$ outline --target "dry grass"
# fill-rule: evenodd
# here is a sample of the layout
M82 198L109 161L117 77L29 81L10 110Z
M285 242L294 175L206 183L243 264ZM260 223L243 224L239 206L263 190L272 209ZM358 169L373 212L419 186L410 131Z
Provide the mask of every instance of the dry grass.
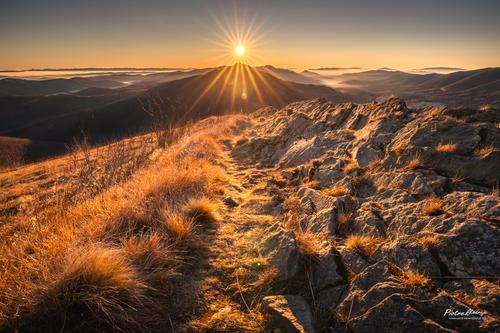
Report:
M416 155L407 163L404 169L405 170L409 171L418 169L419 168L423 167L423 162L420 156Z
M320 233L315 233L309 230L303 231L298 230L294 232L299 252L302 256L309 257L318 258L323 256L327 253L328 249L328 245L327 238L326 234Z
M458 144L452 143L451 143L443 144L445 143L441 143L437 145L435 149L440 152L451 153L453 153L457 151L458 149Z
M343 166L342 170L347 174L356 173L354 172L360 173L364 171L363 168L360 167L356 161L352 160L350 160Z
M304 183L304 186L315 189L319 189L320 188L320 184L319 181L315 180L311 181L309 181Z
M373 161L368 165L368 170L375 172L383 170L383 160L381 159L377 159Z
M347 188L347 187L340 185L335 185L335 186L328 188L322 190L325 194L336 197L342 196L350 194L350 192Z
M191 199L188 203L184 208L184 212L187 218L193 221L195 224L203 226L213 226L217 224L221 219L219 213L219 205L213 202L206 198L198 198L194 199Z
M30 330L30 326L47 331L124 331L147 332L151 330L158 331L162 328L160 323L153 320L161 320L162 309L148 294L148 286L144 283L135 268L130 264L119 250L96 246L80 249L71 254L67 261L63 270L50 285L47 290L39 296L38 303L32 308L27 316L21 318L20 323L21 331Z
M163 214L163 218L166 226L168 235L176 242L181 243L186 242L193 237L195 230L195 224L192 219L187 219L182 215L166 211Z
M496 149L492 146L487 146L489 147L484 147L476 149L474 152L474 156L481 159L485 158L492 154L495 150Z
M219 220L213 204L195 198L214 198L225 178L219 148L214 138L223 136L235 122L229 117L216 127L205 120L206 128L201 127L166 150L152 155L150 163L144 164L128 176L114 182L94 195L76 202L60 200L50 208L55 211L42 219L35 219L13 232L0 228L2 239L0 243L0 325L11 331L29 331L27 324L39 331L103 331L163 332L168 330L165 319L170 313L174 319L184 316L186 312L171 304L177 297L170 296L173 290L194 290L187 279L181 278L192 260L181 239L197 237L208 238L207 234L193 232L192 220L173 215L183 210L186 202L190 203L192 212L197 212L195 222ZM9 171L9 177L17 172L24 177L39 167L28 166L20 170ZM45 213L37 211L37 217Z
M440 243L440 240L438 236L434 234L435 235L425 235L418 238L417 237L417 241L424 249L428 249L427 250L436 248Z
M432 281L429 278L422 274L418 272L411 270L405 270L400 272L402 273L394 278L399 282L399 283L405 287L410 288L424 287L428 287L432 285Z
M443 203L441 199L434 195L430 196L425 200L424 211L425 214L431 216L436 216L445 213L445 211L443 208Z
M376 237L364 235L349 235L345 241L345 246L350 249L356 251L360 255L365 257L369 257L375 252L382 241L381 239Z
M336 217L336 221L339 225L348 227L353 221L353 214L350 212L340 212Z

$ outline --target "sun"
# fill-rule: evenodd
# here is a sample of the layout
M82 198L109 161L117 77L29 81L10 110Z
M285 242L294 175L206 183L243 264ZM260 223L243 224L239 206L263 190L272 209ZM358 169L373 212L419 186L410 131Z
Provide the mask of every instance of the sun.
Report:
M231 65L240 63L250 65L255 65L263 62L260 56L263 54L263 47L266 41L266 33L263 29L265 23L257 21L257 15L249 19L247 15L240 17L235 13L233 17L224 16L220 17L214 15L214 30L208 40L214 47L212 50L214 56L211 62Z
M235 49L235 54L240 57L244 56L246 51L245 47L241 45L238 45Z

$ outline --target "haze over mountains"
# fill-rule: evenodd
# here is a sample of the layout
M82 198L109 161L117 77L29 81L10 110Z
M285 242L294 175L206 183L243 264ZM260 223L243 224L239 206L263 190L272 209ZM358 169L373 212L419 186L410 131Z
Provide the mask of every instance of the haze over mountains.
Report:
M143 110L145 102L153 99L163 107L175 106L176 111L169 115L173 121L195 119L231 112L249 112L264 106L281 107L291 102L321 97L336 103L348 101L363 103L395 94L416 105L446 105L454 108L461 107L478 108L486 104L500 108L500 68L488 68L468 71L462 70L447 74L418 74L386 69L351 72L337 75L327 74L340 68L324 68L299 72L270 66L252 67L247 65L237 64L223 67L151 73L123 72L104 72L77 77L36 80L9 78L0 79L0 136L24 139L20 141L27 150L26 157L30 160L63 152L74 137L79 136L84 132L95 142L147 129L151 120L149 115ZM444 68L424 68L438 71ZM349 70L359 70L355 66Z

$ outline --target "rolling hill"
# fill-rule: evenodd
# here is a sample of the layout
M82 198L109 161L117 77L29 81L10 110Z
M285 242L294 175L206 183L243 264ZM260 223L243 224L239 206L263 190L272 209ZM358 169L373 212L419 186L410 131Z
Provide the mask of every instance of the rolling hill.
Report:
M238 65L220 67L203 74L158 84L140 84L114 89L103 87L88 87L77 93L46 96L12 96L0 97L0 116L2 120L0 127L0 135L29 139L35 141L44 141L68 143L85 131L95 143L111 138L148 129L151 121L150 117L143 109L143 104L153 99L161 102L162 107L169 107L166 102L176 104L176 112L168 115L174 122L233 112L249 112L264 106L281 107L291 102L314 98L325 98L334 102L348 101L346 96L329 87L319 85L303 84L280 79L271 72L246 65Z
M339 84L345 87L343 91L351 94L356 93L358 97L363 97L366 101L378 96L387 96L393 94L403 97L411 102L437 102L452 107L478 107L485 104L490 104L496 107L500 107L500 68L485 68L476 70L454 72L447 74L413 74L400 71L376 70L344 74L337 77Z

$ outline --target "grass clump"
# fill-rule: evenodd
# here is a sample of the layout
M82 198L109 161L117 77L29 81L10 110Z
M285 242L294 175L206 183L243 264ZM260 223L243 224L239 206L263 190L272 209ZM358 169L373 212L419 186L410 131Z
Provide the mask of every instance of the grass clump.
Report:
M415 271L411 270L404 270L406 271L401 271L401 274L396 277L396 279L399 283L405 287L410 288L424 287L428 287L432 285L432 281L426 276L425 275Z
M449 143L445 144L441 143L436 146L436 150L440 152L451 153L453 153L457 151L458 147L458 145L454 143Z
M351 160L345 164L342 169L344 173L349 174L356 173L354 172L361 173L365 170L362 168L361 168L357 162L353 160Z
M406 164L406 165L404 169L406 171L410 171L418 169L423 167L423 162L419 155L415 156Z
M194 222L195 224L205 226L212 226L220 222L220 216L218 212L219 206L215 203L206 198L198 198L190 200L184 208L184 212L186 217Z
M428 197L425 202L424 208L424 212L426 215L433 216L437 216L445 213L445 211L443 208L443 203L441 199L434 195L429 197Z
M63 270L56 280L45 292L40 295L40 301L30 310L30 314L22 319L20 326L21 331L30 330L51 331L80 332L90 331L111 332L117 331L160 332L161 309L147 295L147 285L142 281L134 267L126 258L120 250L96 246L75 251L68 259Z
M496 149L492 146L487 146L489 147L484 147L476 149L474 152L474 156L481 159L485 158L492 154L495 150Z
M436 248L440 243L440 240L437 235L425 235L421 237L419 237L418 236L417 241L424 249L428 250Z
M322 191L328 195L336 197L350 194L350 192L347 188L347 187L340 185L335 185L335 186L325 189Z
M159 226L160 222L152 217L143 207L136 206L134 207L124 207L121 209L105 223L102 234L106 240L114 240L116 241L122 238L145 233L151 231Z
M123 248L125 254L135 268L140 272L142 280L152 286L157 288L153 289L157 291L166 286L172 281L171 280L179 275L178 270L181 261L180 257L176 254L172 246L163 238L157 232L139 237L133 237L128 239L123 242Z
M382 240L379 238L371 236L357 235L350 235L346 238L345 245L346 247L356 252L360 255L364 257L369 257L375 252Z
M298 231L294 232L298 248L299 253L304 256L318 258L326 254L327 248L326 235L321 233L316 233L306 230L308 231Z
M194 236L195 232L195 225L192 219L188 219L181 215L176 213L166 211L163 213L163 217L166 227L167 234L176 242L180 243L184 242Z

